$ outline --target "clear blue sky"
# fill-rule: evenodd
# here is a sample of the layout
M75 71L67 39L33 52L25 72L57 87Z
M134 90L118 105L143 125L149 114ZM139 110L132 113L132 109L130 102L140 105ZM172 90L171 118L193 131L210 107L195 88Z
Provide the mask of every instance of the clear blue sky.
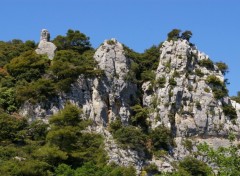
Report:
M7 41L15 38L25 40L34 40L38 43L41 29L45 28L49 30L52 38L58 35L64 35L68 29L77 29L89 36L93 47L98 47L105 39L114 38L125 44L136 51L142 52L154 44L158 44L162 41L166 39L167 33L174 28L178 28L182 30L190 30L194 33L191 41L197 45L198 49L208 54L213 61L223 61L229 65L230 71L226 76L231 84L228 86L230 95L235 95L240 89L239 81L240 69L240 0L0 0L0 40Z

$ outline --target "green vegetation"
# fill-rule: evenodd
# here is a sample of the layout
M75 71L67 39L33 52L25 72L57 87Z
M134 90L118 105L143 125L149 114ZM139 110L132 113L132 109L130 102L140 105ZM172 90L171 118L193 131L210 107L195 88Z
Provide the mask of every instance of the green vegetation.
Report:
M237 116L236 109L231 105L225 105L224 103L223 108L223 110L224 114L230 118L232 120L237 118Z
M2 112L0 114L0 158L1 159L0 166L1 174L6 175L33 175L40 176L72 173L84 174L93 171L91 168L95 168L97 174L106 173L109 171L113 176L117 175L135 175L135 170L131 167L126 168L114 165L114 164L107 166L107 156L104 148L103 139L101 135L93 133L90 133L85 130L87 126L91 124L91 121L83 120L81 117L81 110L70 104L66 104L65 108L57 114L50 118L49 125L46 124L41 121L36 121L32 124L28 124L26 119L16 116L12 116Z
M233 100L234 100L238 103L240 103L240 91L239 93L238 91L237 96L234 96L230 98Z
M169 78L169 85L174 86L178 85L177 84L177 83L173 77L171 78Z
M186 39L188 42L192 36L193 35L191 31L187 30L183 32L181 36L181 38Z
M104 71L96 69L96 64L93 58L94 52L88 37L84 34L77 30L68 30L65 36L57 36L53 41L57 47L54 59L50 61L45 55L37 55L34 51L36 47L35 42L29 41L13 40L9 42L0 42L0 171L1 175L52 176L56 175L69 176L83 175L98 176L133 176L137 174L133 166L123 167L112 163L108 164L108 158L104 146L103 137L99 134L89 132L87 127L94 122L82 118L82 111L75 106L67 103L63 110L49 118L49 124L37 120L31 123L17 113L20 106L27 101L33 104L39 103L47 106L49 102L54 103L54 99L61 93L70 91L71 84L75 82L79 75L89 78L94 76L101 77ZM131 105L131 116L129 120L129 125L124 124L118 119L109 124L109 130L120 147L135 150L140 154L145 154L146 158L150 157L161 158L171 153L174 145L173 136L173 131L162 125L152 129L149 118L149 113L158 107L158 98L152 97L152 109L142 106L140 100ZM152 86L164 87L166 83L166 77L161 77L155 80L155 71L158 67L161 44L149 48L142 53L138 53L124 46L125 55L131 59L130 71L124 79L135 83L140 87L144 81L151 81ZM236 146L232 145L228 148L221 148L214 150L205 144L199 146L199 155L206 157L208 163L219 167L219 175L239 175L239 156ZM203 162L195 158L192 141L186 140L182 143L192 154L176 164L177 171L166 175L213 175L212 170ZM220 100L228 94L225 83L213 75L206 77L206 82L212 90L215 98ZM177 40L181 38L189 41L192 35L191 31L186 31L182 33L179 29L175 29L168 34L168 40ZM230 105L223 103L223 113L234 121L237 116L235 109ZM142 169L148 173L154 175L160 174L155 164L150 164ZM215 67L210 59L200 60L198 65L211 69ZM171 87L178 85L174 78L181 77L175 70L168 82ZM228 71L228 67L225 63L217 62L218 69L225 75ZM172 125L175 123L175 115L169 111L169 119ZM195 74L200 77L204 76L200 69L195 69ZM240 93L232 99L240 103ZM167 102L164 106L176 106L173 102ZM201 105L199 101L195 101L195 106L200 109ZM170 99L174 95L171 88L168 93ZM167 61L166 65L170 73L171 65ZM115 41L109 40L108 44L113 45ZM211 92L206 86L204 92ZM188 90L192 91L193 87L189 85ZM139 99L143 98L139 94Z
M231 134L230 133L229 138L231 144L230 147L220 147L216 150L215 150L207 144L205 143L199 145L198 148L199 152L198 154L205 157L206 162L217 167L217 175L239 175L240 173L240 167L239 165L240 161L239 152L239 148L235 145L233 143L234 139L235 141L235 136Z
M90 38L88 37L84 34L77 30L74 31L74 30L69 29L67 32L66 36L64 36L58 35L53 41L53 42L57 47L58 50L72 50L77 52L81 54L88 50L91 50L91 44L89 40Z
M166 82L166 78L165 77L161 77L156 80L156 85L160 87L161 88L163 88L164 87Z
M39 55L35 53L35 43L30 41L23 42L19 40L13 40L10 42L0 42L0 93L0 108L4 109L6 112L11 113L16 112L21 105L26 101L33 103L46 103L51 101L61 92L68 92L71 87L70 85L78 78L80 74L84 74L85 77L100 76L104 73L102 70L95 69L96 64L93 58L94 51L91 47L91 45L87 36L79 31L68 30L66 36L58 36L52 41L57 45L58 49L53 60L51 61L44 55Z
M185 40L189 41L192 36L193 35L191 31L187 30L181 33L181 32L182 31L178 29L174 29L168 33L168 39L167 39L168 41L173 40L177 40L179 38L185 39ZM180 35L181 34L181 37Z
M135 76L138 83L140 84L145 81L150 81L154 82L155 76L154 70L156 70L158 66L159 62L160 52L159 54L159 49L161 45L161 43L159 46L155 46L155 45L144 51L144 53L137 53L125 46L124 45L125 54L127 57L132 59L131 68L130 72L136 73L133 75Z
M228 74L228 65L225 64L227 63L219 62L214 63L216 64L218 68L222 73L224 76L227 72Z
M180 36L180 34L181 30L177 29L173 29L172 31L168 33L168 40L167 38L168 41L173 40L177 40Z
M195 69L195 74L200 77L203 77L204 75L204 73L200 70L202 69Z
M214 67L214 66L213 62L209 59L202 59L204 60L200 60L199 63L200 66L205 67L208 69L213 69Z
M224 83L225 82L222 82L219 78L214 75L209 75L206 80L206 83L210 85L212 88L213 93L215 98L218 99L220 99L228 95L228 91Z
M179 166L181 169L185 171L191 175L196 176L194 175L203 176L207 176L211 175L211 168L204 162L197 159L193 157L187 156L189 157L184 158L184 160L182 161L180 161Z

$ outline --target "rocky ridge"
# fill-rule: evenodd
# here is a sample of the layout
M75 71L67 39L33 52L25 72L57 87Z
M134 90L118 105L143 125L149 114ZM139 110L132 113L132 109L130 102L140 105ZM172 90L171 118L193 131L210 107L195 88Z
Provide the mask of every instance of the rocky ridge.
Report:
M61 93L47 108L44 103L32 105L27 101L21 108L20 113L24 116L28 116L32 121L36 119L42 119L47 122L49 116L57 112L64 107L67 100L83 109L84 118L92 118L96 125L92 130L102 134L105 138L106 151L109 153L109 160L122 165L131 165L135 166L139 174L144 165L150 163L155 163L159 170L168 171L172 171L171 161L180 159L190 153L182 143L187 138L196 144L211 139L212 145L217 147L224 143L228 146L227 142L218 142L226 139L220 139L220 136L224 138L232 131L238 134L240 130L240 105L232 100L226 95L217 99L214 95L214 86L207 81L212 74L224 84L224 78L221 72L215 64L210 67L201 65L201 61L209 60L208 56L199 51L186 40L180 39L176 41L165 41L160 48L159 66L155 72L156 76L154 81L149 81L142 84L143 97L142 101L144 107L151 109L149 116L152 128L163 125L171 129L176 143L173 154L163 158L154 158L149 161L145 161L139 156L137 152L130 150L124 150L118 147L112 136L107 129L108 124L119 117L124 124L127 125L131 114L131 106L134 105L137 95L137 85L125 79L130 70L131 62L131 58L126 57L123 45L114 39L105 41L96 51L94 56L98 69L104 70L104 76L88 77L84 75L80 75L76 82L71 85L71 91L68 93ZM237 118L233 121L229 116L224 113L224 106L235 107L237 114Z

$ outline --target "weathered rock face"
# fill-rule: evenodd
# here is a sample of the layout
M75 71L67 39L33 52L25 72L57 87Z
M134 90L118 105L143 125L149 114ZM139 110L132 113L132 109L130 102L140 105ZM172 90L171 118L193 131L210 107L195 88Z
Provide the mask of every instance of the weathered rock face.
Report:
M54 100L54 102L50 102L47 108L40 104L34 105L30 105L27 101L21 109L21 115L28 115L30 119L41 118L45 118L63 108L64 104L69 101L77 105L83 109L84 117L92 119L100 125L106 126L108 122L120 117L123 123L127 123L130 115L130 107L136 97L137 87L136 85L130 82L125 80L125 78L129 71L130 63L129 58L126 58L124 54L123 45L118 42L114 39L105 42L97 50L93 58L98 62L98 67L104 71L105 75L100 77L88 78L83 75L79 76L78 80L71 86L71 90L69 93L60 95L57 100Z
M55 99L47 103L33 105L26 102L21 108L20 113L25 116L28 116L30 120L43 119L47 121L49 116L64 108L65 103L69 101L82 109L85 118L93 119L96 125L94 131L102 134L105 138L105 148L109 155L109 160L119 164L127 166L132 165L137 169L138 173L145 164L152 163L156 164L159 170L167 172L174 170L170 163L175 160L180 160L191 152L184 146L184 142L187 138L193 142L193 151L195 151L197 144L203 142L212 143L213 148L222 145L220 144L228 145L228 140L218 138L227 135L231 131L238 133L240 132L240 104L233 101L227 96L219 99L214 98L213 86L206 81L209 76L213 75L218 78L220 82L224 82L224 78L220 70L214 65L210 68L201 65L200 62L209 59L207 55L197 50L195 46L191 46L188 41L180 39L176 41L165 41L160 49L160 60L158 68L154 71L156 75L155 83L146 82L142 85L143 97L142 101L144 106L150 109L150 120L153 129L161 124L171 129L173 134L176 145L171 155L167 155L161 158L157 158L153 157L151 161L144 160L137 152L130 150L123 150L116 144L106 127L109 123L119 117L124 124L128 124L131 112L130 108L134 103L137 97L137 86L126 79L129 73L131 63L130 59L126 57L122 44L114 39L103 42L103 44L96 50L94 57L98 68L104 71L104 76L87 77L81 74L76 82L71 85L71 91L68 93L62 93ZM223 109L223 105L232 106L236 109L238 118L233 123L229 117L224 114ZM49 42L49 33L43 31L41 41L39 45L44 45ZM42 47L42 49L37 49L36 52L44 51L46 55L50 53ZM52 49L49 56L53 53L55 49Z
M51 42L50 41L50 32L49 34L48 30L44 29L41 32L41 36L39 44L37 49L35 50L37 54L46 54L51 61L54 57L54 53L56 49L56 46Z
M212 136L227 135L231 129L239 133L239 117L235 122L237 124L233 124L228 116L223 113L223 105L231 106L233 104L227 96L220 99L216 99L213 94L212 85L207 83L207 78L212 74L222 82L224 81L224 77L215 64L210 68L205 67L200 65L201 60L209 60L208 56L198 51L195 46L190 46L189 42L185 40L180 39L176 41L164 42L160 50L160 62L156 74L156 82L152 91L148 87L152 87L149 82L143 84L144 98L144 105L151 107L152 102L155 101L155 111L151 116L153 127L162 124L171 128L176 136L183 137L199 135ZM156 120L156 118L161 120Z

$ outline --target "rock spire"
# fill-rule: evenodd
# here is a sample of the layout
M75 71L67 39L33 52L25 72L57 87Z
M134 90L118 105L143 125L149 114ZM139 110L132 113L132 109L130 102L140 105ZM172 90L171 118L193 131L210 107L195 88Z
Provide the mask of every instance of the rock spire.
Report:
M39 44L37 49L35 50L37 54L46 54L51 61L54 57L54 53L57 47L51 42L50 41L50 34L47 29L42 29L41 34L41 36Z

